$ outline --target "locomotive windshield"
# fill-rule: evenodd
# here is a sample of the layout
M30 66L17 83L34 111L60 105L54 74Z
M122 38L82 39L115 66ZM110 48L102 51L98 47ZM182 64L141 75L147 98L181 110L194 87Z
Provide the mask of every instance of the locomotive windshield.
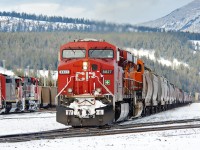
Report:
M84 58L86 55L86 50L80 49L76 49L70 50L72 49L65 49L67 50L63 50L62 57L65 58Z
M113 50L107 49L102 49L104 50L98 49L99 50L95 49L96 50L90 49L89 52L89 57L92 58L113 58L114 55Z

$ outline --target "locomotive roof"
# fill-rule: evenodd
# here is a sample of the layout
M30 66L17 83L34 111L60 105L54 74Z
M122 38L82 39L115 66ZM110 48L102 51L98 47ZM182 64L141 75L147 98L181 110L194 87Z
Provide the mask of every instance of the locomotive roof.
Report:
M105 48L107 49L116 47L116 46L112 44L107 42L104 40L99 40L87 38L88 39L80 39L72 41L62 45L61 48L61 49L68 48L72 48L70 49L77 48L84 48L89 46L90 47L96 48L95 47L96 45L99 49L99 47Z

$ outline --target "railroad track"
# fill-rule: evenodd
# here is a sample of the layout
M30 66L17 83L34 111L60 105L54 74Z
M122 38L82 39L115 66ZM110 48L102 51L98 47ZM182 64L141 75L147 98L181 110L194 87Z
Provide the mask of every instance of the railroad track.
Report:
M158 122L148 122L144 123L128 124L116 124L118 125L114 128L131 128L136 127L134 128L138 127L153 126L163 125L178 124L189 123L196 122L200 121L200 118L196 118L198 119L193 119L177 120L164 121Z
M187 123L196 122L200 121L200 119L187 119L189 120L184 120L166 121L162 122L142 123L138 124L120 125L115 125L104 128L71 128L73 127L69 128L55 130L39 132L32 133L18 134L10 135L0 136L0 143L13 142L22 142L34 140L49 139L63 138L82 137L93 136L112 135L116 134L133 133L137 133L155 131L173 130L178 129L183 129L200 128L200 123L196 124L184 124ZM172 125L175 124L177 125ZM160 126L163 125L165 126Z
M55 116L51 116L41 117L34 117L31 116L27 117L17 117L19 118L15 117L10 117L0 118L0 120L10 120L19 119L17 120L22 119L31 119L44 118L55 118Z
M0 113L0 115L5 116L7 116L17 114L26 114L31 113L29 114L34 113L48 113L49 111L49 113L53 112L51 113L56 112L56 110L52 108L53 109L41 109L34 111L26 111L28 110L23 111L19 112L21 111L17 111L8 113Z

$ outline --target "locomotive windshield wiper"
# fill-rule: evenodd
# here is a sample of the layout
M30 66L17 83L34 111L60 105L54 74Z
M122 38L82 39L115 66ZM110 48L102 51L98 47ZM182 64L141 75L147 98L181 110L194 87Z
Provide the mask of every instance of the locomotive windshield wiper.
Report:
M72 49L72 50L74 54L74 56L76 51Z

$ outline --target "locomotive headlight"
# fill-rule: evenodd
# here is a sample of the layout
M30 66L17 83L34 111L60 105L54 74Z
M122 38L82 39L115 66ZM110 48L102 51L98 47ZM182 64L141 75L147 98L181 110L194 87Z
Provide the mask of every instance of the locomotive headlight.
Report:
M87 70L88 68L88 62L83 62L83 70Z
M72 93L73 89L72 88L68 88L68 93Z
M101 92L101 88L96 88L96 90L99 94Z

